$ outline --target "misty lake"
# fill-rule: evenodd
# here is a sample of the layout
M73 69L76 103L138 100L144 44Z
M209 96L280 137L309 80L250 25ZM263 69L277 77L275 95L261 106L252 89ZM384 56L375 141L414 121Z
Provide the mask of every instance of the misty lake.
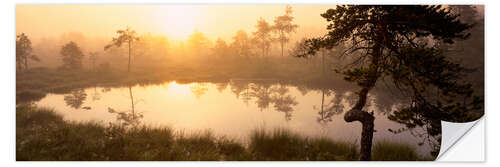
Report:
M80 122L95 121L107 124L130 124L156 126L168 126L188 133L209 130L218 135L222 135L240 140L244 140L253 129L260 128L271 129L280 127L290 129L305 136L315 137L320 136L350 142L359 142L361 133L361 126L360 122L346 123L343 118L344 111L350 109L356 99L351 90L322 89L316 90L285 84L270 83L266 84L259 84L248 82L232 81L228 83L193 83L183 84L175 82L166 82L162 84L112 88L99 86L83 89L74 90L67 94L49 94L35 104L39 106L53 108L66 120ZM375 112L375 126L374 141L383 140L395 141L414 145L418 152L423 155L427 155L432 150L427 142L420 146L417 144L423 140L407 131L396 135L387 129L399 129L405 126L388 119L386 114L395 108L396 104L380 103L376 94L369 96L367 109ZM135 114L133 118L129 117L131 113Z

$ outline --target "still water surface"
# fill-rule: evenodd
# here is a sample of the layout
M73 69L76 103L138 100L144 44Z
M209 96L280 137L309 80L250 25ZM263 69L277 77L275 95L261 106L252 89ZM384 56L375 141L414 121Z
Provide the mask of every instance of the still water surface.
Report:
M352 91L331 89L327 90L310 90L292 85L243 83L234 82L226 83L199 83L181 84L174 82L168 82L158 85L137 86L115 88L95 87L85 89L75 90L68 94L50 94L36 103L40 106L53 108L62 115L65 120L76 121L95 121L103 123L124 123L155 126L167 126L187 132L197 132L209 130L216 134L243 140L256 128L263 128L270 129L280 127L290 129L303 135L312 137L319 136L328 137L333 139L359 143L361 132L361 126L360 122L346 123L343 119L343 112L351 108L356 99ZM431 150L428 144L418 145L421 139L412 135L408 132L393 134L388 129L398 129L405 126L387 119L387 113L394 109L394 104L377 103L377 95L369 95L367 110L375 112L375 129L374 140L387 140L407 143L415 146L420 154L427 155Z

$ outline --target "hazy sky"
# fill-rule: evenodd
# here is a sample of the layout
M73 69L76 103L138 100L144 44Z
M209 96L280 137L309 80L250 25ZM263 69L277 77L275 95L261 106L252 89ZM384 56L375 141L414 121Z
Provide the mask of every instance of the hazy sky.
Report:
M80 32L87 36L94 37L109 37L114 36L116 30L129 26L136 30L140 34L150 32L154 34L162 34L174 40L185 40L196 29L203 33L213 40L219 37L226 39L230 39L239 29L243 29L249 33L255 31L255 26L259 17L263 18L271 24L272 24L275 17L284 14L285 5L16 5L16 29L17 33L23 32L35 40L44 37L56 37L62 33L73 32ZM325 30L326 21L319 15L330 8L334 8L334 5L291 5L294 11L295 23L300 25L299 31ZM305 37L305 33L295 35ZM308 34L310 37L314 34Z

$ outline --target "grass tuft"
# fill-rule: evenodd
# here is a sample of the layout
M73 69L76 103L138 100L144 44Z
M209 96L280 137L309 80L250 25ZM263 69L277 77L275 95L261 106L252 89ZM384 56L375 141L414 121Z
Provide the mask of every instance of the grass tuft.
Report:
M249 150L255 156L255 160L279 160L283 161L288 160L356 160L358 156L355 145L350 143L335 141L325 138L312 138L312 139L304 137L287 129L281 128L277 128L270 132L263 129L258 129L253 131L250 136Z
M412 161L421 160L424 158L418 157L420 156L416 153L416 149L410 145L402 143L395 142L384 140L380 141L375 142L372 151L372 160L379 161Z

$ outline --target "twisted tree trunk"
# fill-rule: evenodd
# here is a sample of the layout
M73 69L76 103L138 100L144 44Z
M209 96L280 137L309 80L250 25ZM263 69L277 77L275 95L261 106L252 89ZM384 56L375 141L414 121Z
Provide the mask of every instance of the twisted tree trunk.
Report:
M371 160L371 153L372 143L374 128L374 119L375 119L373 115L365 111L362 111L362 109L366 103L367 94L371 87L369 88L363 88L359 94L359 99L356 105L349 111L344 115L344 119L347 123L348 122L358 121L362 123L361 145L360 154L360 160L364 161L368 161Z
M372 63L369 69L365 74L366 80L362 80L362 88L358 95L359 95L358 101L354 107L344 115L344 121L349 122L358 121L362 123L362 127L360 155L360 161L367 161L371 160L371 156L372 142L374 130L374 118L373 114L362 110L366 103L367 99L367 95L370 90L374 87L380 75L378 71L379 69L382 52L382 46L378 43L374 43L373 50L371 62Z

